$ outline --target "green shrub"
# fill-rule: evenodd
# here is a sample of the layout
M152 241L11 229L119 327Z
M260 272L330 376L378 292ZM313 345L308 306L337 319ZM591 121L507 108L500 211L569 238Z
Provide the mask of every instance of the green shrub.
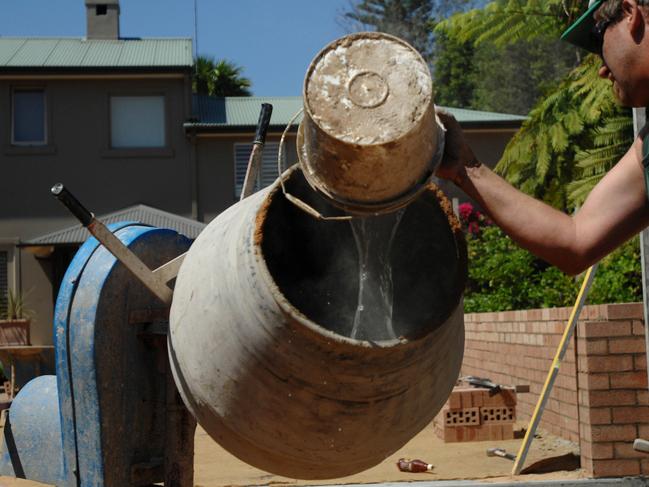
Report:
M520 247L482 215L466 203L460 206L460 219L466 228L469 259L469 274L464 303L466 312L480 312L573 306L583 279L569 276ZM639 238L634 238L601 261L587 301L592 304L642 301Z
M642 301L642 282L641 259L639 237L634 237L601 261L593 282L587 301L592 304L599 304Z

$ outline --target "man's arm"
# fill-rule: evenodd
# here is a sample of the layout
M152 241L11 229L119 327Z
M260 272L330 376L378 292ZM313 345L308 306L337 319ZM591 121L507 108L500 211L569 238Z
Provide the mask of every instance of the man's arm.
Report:
M625 155L595 187L577 214L571 217L519 191L483 165L476 165L473 153L466 142L456 121L446 115L440 115L447 129L447 147L444 161L437 174L441 177L453 180L464 192L478 202L499 227L520 245L569 274L576 274L599 260L627 240L649 225L649 205L647 201L642 164L642 143L638 138Z

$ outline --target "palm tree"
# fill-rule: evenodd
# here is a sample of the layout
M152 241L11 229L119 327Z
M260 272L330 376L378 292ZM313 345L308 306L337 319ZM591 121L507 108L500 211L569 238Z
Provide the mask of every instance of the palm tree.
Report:
M243 68L227 60L216 60L212 57L202 56L198 56L195 61L194 72L192 87L194 93L215 96L250 96L251 80L242 76Z
M582 203L590 190L623 154L632 141L632 120L630 110L619 107L615 102L609 84L597 76L600 61L595 55L581 56L582 52L576 50L577 67L563 80L536 103L519 132L513 137L496 167L497 171L522 190L559 208L571 209ZM521 40L531 41L541 38L557 38L577 17L584 8L581 0L495 0L483 8L455 15L437 27L461 40L471 41L477 45L486 41L501 46Z

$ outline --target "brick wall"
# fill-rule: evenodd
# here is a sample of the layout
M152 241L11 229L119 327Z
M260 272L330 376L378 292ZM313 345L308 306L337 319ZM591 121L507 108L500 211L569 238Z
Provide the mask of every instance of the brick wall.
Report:
M649 455L633 452L632 443L638 436L649 440L649 392L647 388L646 360L642 304L623 304L586 306L582 311L579 323L565 357L539 427L580 444L582 466L595 477L649 474ZM462 374L486 377L503 384L530 384L530 394L519 394L517 413L520 419L529 421L570 314L571 308L550 309L471 314L465 315L466 341Z

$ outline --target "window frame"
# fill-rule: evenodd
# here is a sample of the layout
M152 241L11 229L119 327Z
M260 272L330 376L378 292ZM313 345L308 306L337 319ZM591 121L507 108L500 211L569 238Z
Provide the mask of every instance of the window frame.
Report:
M0 238L0 252L7 252L7 291L11 290L15 292L20 288L20 282L19 278L20 274L20 251L16 246L18 242L16 239L6 239Z
M10 122L11 129L10 142L11 146L23 148L43 148L48 146L50 128L49 125L49 110L48 95L46 87L35 85L26 85L22 86L11 86L11 99ZM30 141L24 142L15 140L15 94L18 92L28 92L31 91L38 91L42 92L43 98L43 133L44 139L41 141Z
M170 97L168 92L161 90L150 90L136 91L130 90L128 91L111 91L107 94L106 103L106 118L107 122L105 134L106 134L105 150L100 154L105 158L165 158L174 157L174 151L171 146L170 105ZM164 145L160 147L129 147L121 148L112 146L113 141L112 126L112 105L111 100L115 97L161 97L163 101L163 110L164 118L163 122L164 136Z

